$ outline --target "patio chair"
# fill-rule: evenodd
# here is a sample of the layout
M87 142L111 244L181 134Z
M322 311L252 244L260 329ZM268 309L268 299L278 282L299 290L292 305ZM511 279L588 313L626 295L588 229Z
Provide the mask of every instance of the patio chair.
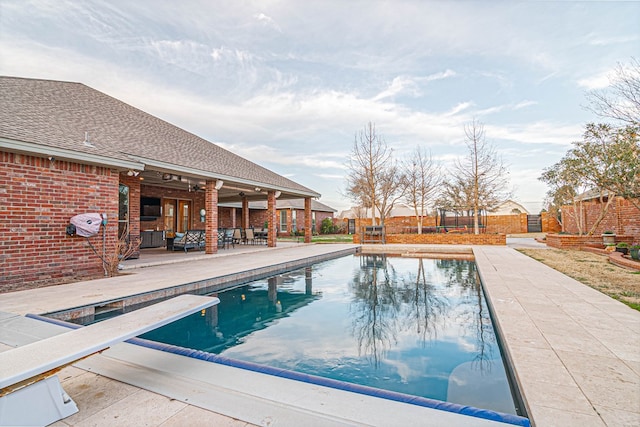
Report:
M217 236L217 245L218 249L224 249L225 247L225 239L224 241L225 233L226 229L218 229Z
M243 239L242 230L241 228L236 228L234 229L233 230L232 240L233 244L239 243L238 244L242 243Z
M255 240L254 231L252 228L247 228L245 231L245 242L248 244L250 241L252 245L255 244Z
M234 234L234 229L224 229L223 241L227 248L228 248L230 244L232 247L235 247Z

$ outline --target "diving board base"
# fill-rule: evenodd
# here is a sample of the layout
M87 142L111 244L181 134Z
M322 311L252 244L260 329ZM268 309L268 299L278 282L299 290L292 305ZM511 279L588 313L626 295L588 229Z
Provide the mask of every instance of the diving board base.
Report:
M63 389L57 375L53 375L0 398L0 426L45 426L72 415L78 411L77 405Z

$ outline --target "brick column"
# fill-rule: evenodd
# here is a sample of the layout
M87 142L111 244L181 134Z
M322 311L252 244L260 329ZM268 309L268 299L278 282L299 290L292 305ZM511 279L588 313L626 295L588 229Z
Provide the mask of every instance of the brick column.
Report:
M311 243L312 235L312 216L311 203L311 199L312 198L308 197L304 199L304 218L305 230L304 243Z
M276 247L277 234L276 231L277 227L276 208L276 199L274 191L268 191L267 200L268 229L267 246L270 247Z
M242 199L242 215L241 226L243 229L249 227L249 204L248 199L245 195Z
M205 225L205 254L213 254L217 253L218 245L218 236L217 232L218 228L218 190L215 189L216 181L214 180L210 180L206 182L205 193L205 208L206 212Z

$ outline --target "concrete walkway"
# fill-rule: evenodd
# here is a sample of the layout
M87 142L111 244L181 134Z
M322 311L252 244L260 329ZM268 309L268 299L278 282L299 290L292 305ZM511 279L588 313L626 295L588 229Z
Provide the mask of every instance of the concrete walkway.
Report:
M640 426L640 313L615 300L512 249L485 246L474 248L476 261L488 300L495 314L495 321L504 342L506 355L512 364L530 416L537 426Z
M503 338L506 355L512 365L528 411L534 426L640 426L640 313L507 247L479 246L473 249L489 303L494 311L496 326ZM72 367L62 371L65 388L80 406L82 412L56 424L61 426L146 424L151 425L197 425L197 420L204 420L203 425L296 425L292 414L306 417L307 425L395 425L394 420L414 421L414 425L439 425L440 421L423 411L417 414L414 405L389 406L356 397L357 402L344 395L309 394L302 407L284 391L290 386L275 385L270 379L245 379L247 387L241 390L219 389L216 380L248 374L219 372L206 387L199 381L196 396L211 394L221 398L242 397L237 402L213 407L183 399L186 389L194 390L194 383L182 381L171 368L177 362L166 354L152 356L131 350L125 345L113 347L111 353L93 357L82 362L82 367L137 386L128 385ZM125 297L222 275L230 275L256 267L287 263L304 258L321 256L329 252L348 249L353 245L297 245L293 247L136 269L135 273L118 277L0 295L0 310L16 314L48 312ZM26 319L15 315L0 324L0 351L18 343L16 328L9 328ZM38 339L38 333L24 330L21 339ZM449 419L446 425L467 425L463 419ZM384 411L407 416L389 419ZM267 395L249 397L260 389ZM230 380L228 388L238 382Z

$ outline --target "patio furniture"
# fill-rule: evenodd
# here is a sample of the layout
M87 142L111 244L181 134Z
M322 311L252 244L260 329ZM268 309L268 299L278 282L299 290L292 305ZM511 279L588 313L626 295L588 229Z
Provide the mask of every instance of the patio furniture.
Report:
M229 248L231 244L231 246L235 247L233 236L234 229L227 228L223 229L218 229L218 248Z
M141 241L140 244L140 249L147 248L152 248L161 247L165 245L164 235L164 231L146 230L140 232Z
M48 425L78 412L76 404L64 391L56 374L59 370L80 360L100 352L116 344L154 329L219 303L219 298L191 295L183 295L107 320L4 351L0 355L0 425Z
M265 243L267 242L268 230L264 228L259 228L261 229L255 229L254 232L255 239L258 244Z
M239 244L243 242L244 238L243 233L241 228L236 228L234 229L233 230L232 240L233 244L239 243L237 244Z
M255 244L255 240L254 231L252 228L249 228L245 229L245 243L248 244L251 242L251 244Z
M176 237L173 242L173 250L184 250L185 254L189 249L193 249L197 248L200 252L205 246L205 230L187 230L184 235L180 238ZM175 234L178 236L178 233Z

